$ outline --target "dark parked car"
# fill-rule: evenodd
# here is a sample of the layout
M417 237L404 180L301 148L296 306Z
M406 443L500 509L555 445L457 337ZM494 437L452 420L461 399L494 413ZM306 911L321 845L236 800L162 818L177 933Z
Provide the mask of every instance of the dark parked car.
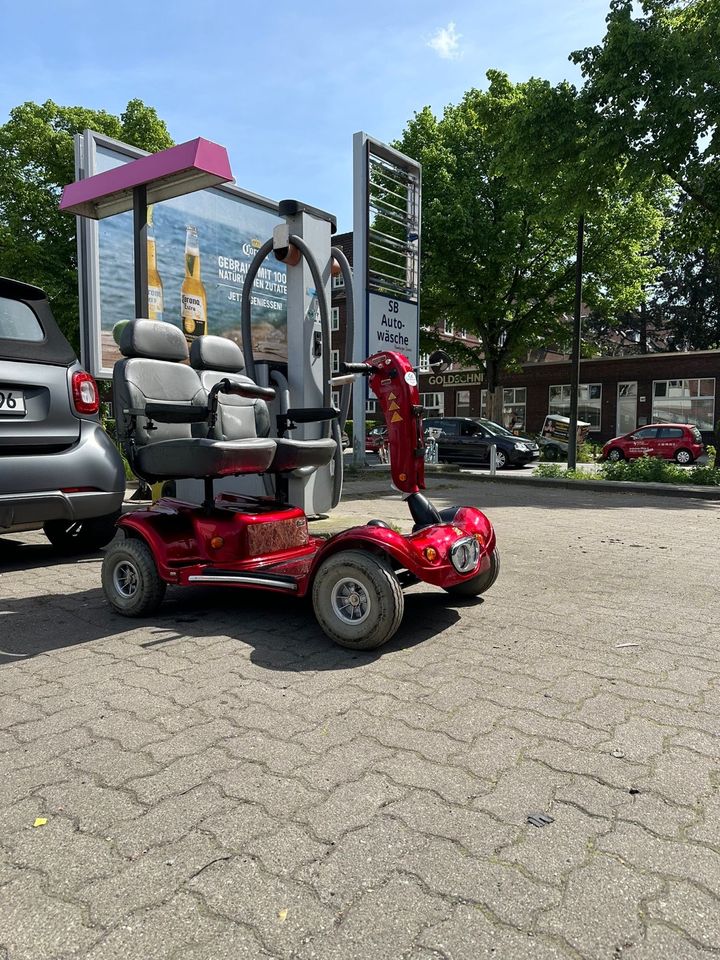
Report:
M614 462L624 459L635 459L643 456L656 457L673 460L682 465L690 464L705 452L702 435L697 426L684 424L666 424L649 425L636 430L629 434L609 440L603 447L602 459Z
M121 456L99 423L99 394L94 379L81 368L73 350L54 321L46 295L39 288L0 277L0 534L42 527L49 540L61 550L93 550L112 540L124 497L125 477Z
M488 464L490 460L490 449L493 442L496 447L496 465L499 470L509 465L524 466L539 459L539 451L537 443L529 438L516 436L498 424L483 418L443 417L424 419L424 428L438 428L441 432L437 438L438 448L438 458L440 462L467 464Z

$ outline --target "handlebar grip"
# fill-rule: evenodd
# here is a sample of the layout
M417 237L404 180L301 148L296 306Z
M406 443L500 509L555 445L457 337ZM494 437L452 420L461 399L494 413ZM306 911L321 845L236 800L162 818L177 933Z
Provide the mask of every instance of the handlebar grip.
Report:
M355 373L363 375L368 375L376 371L372 364L365 363L340 362L340 372L345 373Z

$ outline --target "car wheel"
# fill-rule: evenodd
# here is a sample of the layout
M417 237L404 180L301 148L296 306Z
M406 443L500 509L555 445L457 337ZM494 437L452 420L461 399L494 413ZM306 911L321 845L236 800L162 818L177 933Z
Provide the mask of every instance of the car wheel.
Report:
M684 448L680 448L682 449L677 450L674 458L677 464L682 465L688 465L692 463L694 458L691 452Z
M102 586L106 599L117 612L127 617L138 617L153 613L161 605L166 589L166 584L159 575L151 550L144 541L135 538L119 540L113 543L107 552L102 565Z
M507 465L507 457L504 451L497 449L496 452L496 456L495 460L497 469L504 469Z
M399 627L404 611L404 595L394 572L384 560L359 550L349 550L332 555L321 563L313 584L313 606L318 623L328 637L340 645L351 649L368 650L376 648L390 640Z
M490 557L490 566L487 571L483 572L468 580L456 585L446 588L446 592L455 596L468 597L477 596L487 591L495 583L500 571L500 558L498 549L496 547Z
M606 458L610 462L618 462L626 458L622 450L618 448L611 448Z
M119 510L109 515L70 522L63 520L54 520L46 522L43 527L43 531L50 542L58 551L69 554L73 554L96 551L111 541L116 534L116 522L120 515Z

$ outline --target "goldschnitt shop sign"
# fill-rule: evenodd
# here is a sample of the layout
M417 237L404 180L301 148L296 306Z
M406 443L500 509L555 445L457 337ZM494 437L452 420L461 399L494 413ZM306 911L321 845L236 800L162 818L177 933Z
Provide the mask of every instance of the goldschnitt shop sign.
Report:
M455 373L434 374L428 375L427 382L429 386L442 387L465 386L482 385L484 377L482 371L459 371Z

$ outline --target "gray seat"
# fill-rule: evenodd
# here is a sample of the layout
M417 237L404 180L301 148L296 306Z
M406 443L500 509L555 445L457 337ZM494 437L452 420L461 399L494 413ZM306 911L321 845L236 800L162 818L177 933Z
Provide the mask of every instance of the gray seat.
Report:
M194 340L190 349L190 364L198 373L204 389L209 392L220 380L231 375L234 381L253 383L243 373L245 366L243 354L238 344L224 337L205 335ZM219 399L217 420L212 434L214 438L225 441L231 441L251 430L254 436L265 438L269 436L271 423L267 405L264 400L252 400L234 395L222 395ZM301 469L315 469L327 465L335 454L336 444L333 439L296 440L282 437L272 437L277 449L268 472L287 473ZM196 433L201 425L195 425Z
M113 387L118 439L122 444L134 472L149 482L173 478L194 478L203 479L267 472L275 454L275 444L271 439L258 437L255 433L238 431L231 442L193 435L191 424L202 424L207 432L208 396L196 371L187 365L188 349L182 332L171 323L138 318L122 330L120 349L125 359L116 362L113 371Z

